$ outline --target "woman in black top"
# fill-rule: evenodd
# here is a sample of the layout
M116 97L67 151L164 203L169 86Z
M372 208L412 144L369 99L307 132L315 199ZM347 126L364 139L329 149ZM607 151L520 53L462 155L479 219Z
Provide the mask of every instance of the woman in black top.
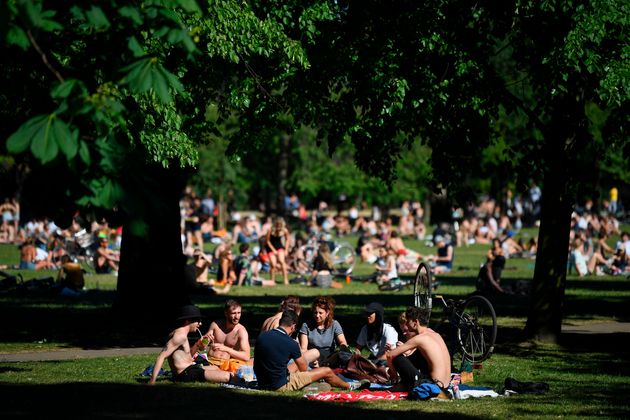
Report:
M275 281L276 274L278 270L282 272L284 285L289 285L288 274L288 267L286 261L286 254L290 244L290 235L283 218L278 218L267 234L266 241L266 246L270 261L270 278Z
M506 260L503 251L502 245L499 239L496 238L492 240L492 248L487 253L487 262L482 266L478 275L477 284L477 289L482 292L491 293L505 293L506 291L501 287L500 283L502 272L505 266Z

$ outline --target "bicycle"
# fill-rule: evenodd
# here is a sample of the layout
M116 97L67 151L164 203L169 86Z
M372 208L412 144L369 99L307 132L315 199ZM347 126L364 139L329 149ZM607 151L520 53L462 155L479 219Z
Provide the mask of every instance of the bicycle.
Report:
M80 264L87 272L87 269L93 270L94 266L94 258L95 254L94 245L94 237L84 229L72 235L72 237L64 237L61 245L66 254L70 257L71 261Z
M490 301L481 295L472 295L461 300L446 299L441 295L434 295L443 304L443 319L448 320L455 332L453 339L457 348L462 353L462 358L472 363L477 363L488 359L493 352L497 334L497 321L495 311ZM414 278L413 304L417 307L429 310L429 319L433 308L432 281L432 274L430 268L424 263L420 263Z
M303 257L298 261L294 262L294 265L301 268L297 273L302 275L310 273L313 262L317 254L320 243L324 242L328 244L330 249L334 268L332 274L337 277L350 275L353 271L356 260L355 250L346 242L338 243L314 238L310 238L302 247L302 253Z

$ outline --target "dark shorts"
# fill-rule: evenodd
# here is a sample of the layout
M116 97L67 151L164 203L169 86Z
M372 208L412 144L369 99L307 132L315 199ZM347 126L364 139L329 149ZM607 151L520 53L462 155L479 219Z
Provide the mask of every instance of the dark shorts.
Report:
M194 364L188 367L183 371L179 374L173 377L173 382L206 382L205 375L205 371L202 365Z
M100 266L96 265L95 266L94 268L96 273L99 274L107 274L111 272L111 267L105 262L104 264Z

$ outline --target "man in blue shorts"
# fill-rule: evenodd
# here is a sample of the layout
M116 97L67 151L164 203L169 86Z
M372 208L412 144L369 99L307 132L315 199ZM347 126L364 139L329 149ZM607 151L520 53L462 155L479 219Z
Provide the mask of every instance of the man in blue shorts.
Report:
M301 389L312 383L322 379L333 387L345 389L359 389L340 379L329 367L319 367L309 371L307 362L302 355L298 343L290 337L295 331L299 316L293 311L287 310L282 313L278 328L262 333L257 339L254 356L254 369L258 382L259 388L278 391L292 391ZM292 359L295 363L299 371L290 373L287 366Z

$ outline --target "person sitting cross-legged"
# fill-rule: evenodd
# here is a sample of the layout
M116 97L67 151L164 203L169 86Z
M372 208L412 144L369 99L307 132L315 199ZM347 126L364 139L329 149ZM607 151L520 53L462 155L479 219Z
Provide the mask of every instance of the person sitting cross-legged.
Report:
M301 352L298 344L291 337L295 331L299 316L293 311L288 310L283 312L279 322L279 327L261 334L257 340L254 355L254 369L258 382L258 386L263 389L282 392L299 390L316 381L323 380L331 386L344 389L357 389L360 388L342 380L328 367L319 367L308 371L308 364ZM292 359L297 367L297 372L289 372L288 365ZM360 386L366 386L362 382Z
M217 366L222 370L234 372L242 365L250 362L250 352L249 336L245 326L240 323L242 309L240 303L233 299L228 299L225 304L224 309L224 319L219 319L212 322L207 332L199 339L198 343L201 343L205 336L209 341L208 362L213 365Z
M96 255L94 257L94 266L96 273L101 274L105 274L113 272L116 273L118 272L119 260L119 253L113 250L108 247L108 242L107 238L101 238L99 241L99 245L96 251Z
M408 307L405 313L406 323L409 339L394 349L386 351L386 357L388 362L390 379L400 375L400 384L394 390L410 391L418 380L426 379L438 385L443 390L447 388L450 382L451 372L451 358L447 347L443 339L439 334L428 327L429 314L427 310L415 307ZM409 350L417 350L409 355Z

